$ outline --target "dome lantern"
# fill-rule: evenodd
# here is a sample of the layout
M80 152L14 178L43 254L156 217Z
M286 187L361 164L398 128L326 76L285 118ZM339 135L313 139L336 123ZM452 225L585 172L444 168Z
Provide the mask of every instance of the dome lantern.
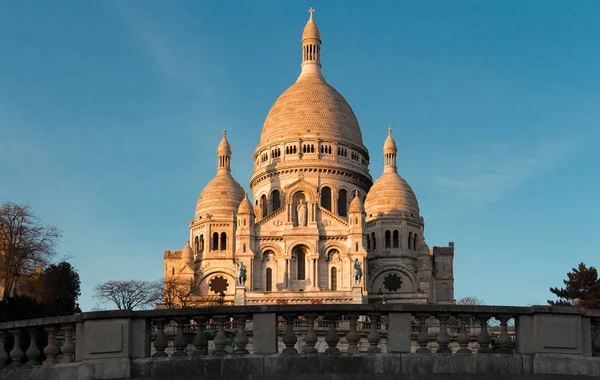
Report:
M310 17L304 29L302 37L302 70L300 78L305 75L315 75L321 77L321 64L320 60L321 52L321 42L319 29L313 18L313 14L315 10L311 7L308 12L310 13Z
M388 130L388 136L385 141L383 149L384 157L384 172L392 172L396 173L397 171L396 161L397 155L397 147L395 141L392 136L392 131L391 126Z
M222 139L218 146L217 152L218 158L218 170L220 171L225 170L230 171L230 160L232 151L229 143L226 137L228 131L224 130Z

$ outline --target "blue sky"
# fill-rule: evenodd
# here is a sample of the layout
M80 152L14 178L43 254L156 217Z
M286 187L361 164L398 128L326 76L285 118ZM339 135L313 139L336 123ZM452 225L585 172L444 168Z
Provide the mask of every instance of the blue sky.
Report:
M600 227L600 73L600 3L596 1L343 1L0 1L0 202L28 203L43 220L58 225L65 233L58 250L79 270L82 280L81 306L88 310L97 304L91 297L93 286L108 279L159 279L163 272L163 251L184 246L197 197L216 172L216 146L225 127L233 150L233 176L247 189L252 167L252 156L267 112L280 93L295 81L300 71L300 37L311 5L323 39L322 58L324 75L348 100L359 120L371 158L371 174L376 179L382 172L381 148L390 125L399 145L398 171L415 190L426 223L425 236L429 247L455 241L455 297L474 295L491 304L523 305L543 303L550 297L549 286L560 286L568 271L582 261L600 267L597 238Z

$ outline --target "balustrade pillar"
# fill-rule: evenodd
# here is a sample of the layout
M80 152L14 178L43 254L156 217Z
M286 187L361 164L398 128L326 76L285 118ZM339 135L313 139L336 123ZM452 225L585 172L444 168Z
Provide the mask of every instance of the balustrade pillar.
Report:
M16 367L21 366L21 361L24 355L24 354L21 348L21 342L22 332L19 330L12 330L8 331L13 335L14 344L13 348L10 352L11 365Z
M458 317L460 322L459 333L457 339L458 344L459 343L460 347L457 352L459 354L472 354L472 350L468 348L469 341L470 343L470 338L468 332L468 323L471 318L469 314L459 314Z
M155 352L151 357L168 357L168 355L165 351L168 346L168 341L165 335L164 331L167 320L161 318L155 320L156 326L156 333L154 342Z
M496 343L498 347L498 353L505 354L512 354L514 350L513 351L513 346L512 342L508 333L508 322L511 318L511 316L505 315L501 315L497 317L501 324L501 331L499 336L497 339Z
M450 342L450 338L447 331L447 323L450 316L449 314L439 314L437 317L439 321L440 326L439 327L440 331L437 337L438 348L436 352L439 353L452 353L451 349L448 347Z
M417 349L417 353L429 353L432 351L426 346L429 342L428 327L427 329L426 321L430 314L420 313L416 315L420 322L420 329L419 333L417 337L417 341L420 347Z
M380 353L382 350L378 347L381 337L378 331L378 323L380 319L380 314L371 313L369 314L370 324L370 332L368 336L368 340L370 344L370 346L367 351L369 353Z
M61 347L61 351L63 354L61 361L63 363L69 363L74 361L75 347L73 343L73 326L67 324L62 326L62 330L64 335L64 342Z
M188 321L187 318L177 318L174 320L176 323L176 336L174 340L173 345L176 351L171 355L174 357L186 357L186 351L185 351L187 344L187 340L185 336L184 331L185 323Z
M306 354L313 354L319 351L315 348L316 342L317 344L318 339L317 335L314 329L314 322L318 315L312 313L308 313L304 315L307 320L308 326L308 331L305 338L305 343L306 345L301 353Z
M329 325L328 332L326 335L325 340L328 345L328 347L325 351L326 354L330 354L334 355L340 353L340 350L336 347L340 339L336 331L336 322L338 315L337 313L331 313L326 315L326 319L329 321Z
M56 334L57 330L56 326L50 326L45 328L48 335L47 345L44 349L44 354L46 355L46 359L43 363L44 366L51 366L56 364L56 357L59 351L56 340Z
M206 317L197 317L193 319L196 324L197 328L196 334L192 342L196 349L193 354L193 356L202 356L208 354L208 341L205 336L204 328L205 328Z
M358 344L361 338L357 330L357 323L359 316L358 314L349 314L349 323L350 329L348 335L347 334L346 339L349 345L347 351L349 353L359 353L359 349Z
M226 315L218 315L214 317L217 325L217 332L215 337L213 341L215 348L212 355L222 355L227 354L226 348L227 342L227 338L224 331L224 324L228 319Z
M30 343L28 348L25 354L28 359L27 366L35 366L39 365L40 361L39 361L41 353L37 345L37 337L38 331L35 327L28 330L30 338Z
M9 358L8 352L6 352L5 348L5 344L7 336L7 333L3 332L0 332L0 369L4 368Z
M286 314L283 316L286 322L286 332L283 338L283 343L285 344L286 348L283 349L282 353L286 355L295 355L299 353L294 346L297 342L297 338L294 332L293 327L294 323L296 319L296 314Z
M236 347L234 351L235 354L247 354L250 352L246 348L249 341L248 336L247 338L245 329L247 317L246 315L235 316L237 323L237 328L236 337L234 338L234 342Z
M478 354L481 353L481 354L486 353L491 353L492 351L490 347L491 339L488 333L488 320L492 317L489 315L481 314L476 317L480 323L480 334L477 341L479 345Z

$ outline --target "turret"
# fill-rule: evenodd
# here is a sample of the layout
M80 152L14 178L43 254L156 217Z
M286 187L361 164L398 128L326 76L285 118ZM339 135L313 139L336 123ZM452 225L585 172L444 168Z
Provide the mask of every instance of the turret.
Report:
M312 7L309 9L310 17L304 29L302 37L302 71L300 78L305 75L315 75L322 78L321 69L321 39L318 27L313 18L314 9Z

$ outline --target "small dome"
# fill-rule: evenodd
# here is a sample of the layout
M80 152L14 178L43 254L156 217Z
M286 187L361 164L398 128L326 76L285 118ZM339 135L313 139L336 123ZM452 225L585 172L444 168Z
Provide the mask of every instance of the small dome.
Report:
M302 37L302 42L306 39L316 39L320 40L320 32L318 27L311 16L304 29Z
M351 203L350 204L348 211L350 213L361 213L365 212L364 206L363 203L358 194L358 192L356 192L354 197Z
M193 260L193 252L188 240L185 247L184 248L181 255L182 259L188 259L192 258Z
M399 175L394 170L383 174L373 185L367 195L365 202L365 209L367 214L367 218L376 216L381 213L384 214L397 214L407 212L418 218L420 212L417 199L410 185Z
M247 194L248 193L244 193L244 198L241 202L238 209L237 213L240 214L244 213L247 214L253 214L254 212L252 204L249 200Z
M241 201L244 197L245 192L241 186L231 175L229 171L220 171L207 185L202 192L197 202L195 216L196 219L206 214L236 214Z

